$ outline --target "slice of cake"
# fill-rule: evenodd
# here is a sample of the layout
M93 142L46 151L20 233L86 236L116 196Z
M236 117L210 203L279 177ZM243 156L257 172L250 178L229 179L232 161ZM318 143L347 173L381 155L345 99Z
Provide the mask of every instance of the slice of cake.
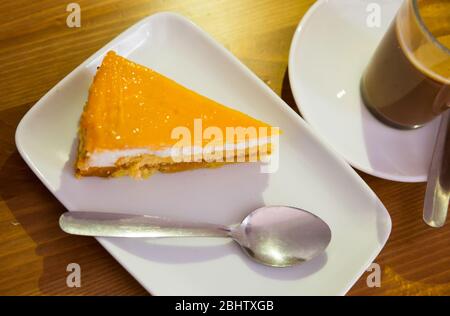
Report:
M132 62L110 51L105 57L94 78L80 122L79 133L79 149L76 170L77 176L112 176L129 175L135 177L145 177L156 171L171 172L202 167L215 167L226 163L259 160L271 154L271 139L278 134L278 130L263 122L213 101L186 88L153 70Z

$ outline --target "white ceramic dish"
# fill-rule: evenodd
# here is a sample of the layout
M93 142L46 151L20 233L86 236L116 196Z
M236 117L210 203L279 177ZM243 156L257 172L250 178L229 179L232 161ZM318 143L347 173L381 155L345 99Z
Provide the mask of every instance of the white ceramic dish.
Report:
M54 195L70 210L89 210L142 213L172 217L180 219L228 224L239 222L248 212L262 205L291 205L311 210L320 216L332 227L333 239L325 254L312 261L296 267L284 269L271 268L253 263L231 241L215 239L153 240L98 238L99 242L151 293L159 295L344 295L377 255L385 243L391 230L390 217L381 202L356 173L344 161L337 157L312 133L307 125L268 87L227 51L187 19L171 13L160 13L144 19L120 35L77 68L45 95L25 116L17 128L16 141L20 153L30 167ZM153 176L147 180L139 181L128 178L109 179L93 178L76 179L73 175L73 163L76 153L77 123L87 96L88 89L96 69L105 53L111 49L137 62L151 67L196 91L282 128L284 132L280 145L280 168L275 174L262 174L257 164L231 165L222 168Z
M295 100L303 116L313 129L353 166L358 169L378 177L402 182L419 182L426 181L433 148L439 123L438 119L417 130L406 131L395 129L381 123L371 115L362 102L359 90L360 78L374 51L400 6L401 0L387 1L319 0L314 4L303 18L296 31L292 42L289 59L289 78ZM376 4L380 11L381 23L380 27L369 27L367 23L368 16L378 10Z

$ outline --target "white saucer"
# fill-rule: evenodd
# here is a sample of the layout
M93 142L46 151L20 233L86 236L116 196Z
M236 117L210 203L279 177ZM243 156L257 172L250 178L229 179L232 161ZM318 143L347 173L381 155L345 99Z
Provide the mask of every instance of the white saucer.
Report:
M402 1L377 1L381 10L381 27L368 27L366 21L373 1L335 0L319 0L310 9L303 18L296 31L291 46L289 60L289 77L292 91L298 107L305 119L322 138L326 141L354 167L372 175L391 180L407 182L421 182L426 180L439 121L439 118L419 129L406 131L394 129L381 123L370 114L363 104L360 96L359 87L360 78L374 51L398 9Z

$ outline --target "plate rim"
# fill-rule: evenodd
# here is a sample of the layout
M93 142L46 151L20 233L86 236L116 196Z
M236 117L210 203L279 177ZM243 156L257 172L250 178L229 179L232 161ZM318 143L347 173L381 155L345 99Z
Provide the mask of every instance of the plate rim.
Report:
M292 39L289 52L288 67L288 73L290 86L295 102L297 108L306 122L314 129L319 137L323 139L326 143L330 143L317 130L311 122L308 115L304 109L302 110L300 93L294 84L294 68L295 60L294 56L300 45L300 39L302 36L303 30L305 26L309 21L313 15L322 5L326 5L329 1L325 0L317 0L308 10L302 18L297 26ZM362 165L344 153L335 148L330 145L335 153L341 157L356 169L368 174L379 178L397 182L412 183L419 183L427 181L427 175L410 176L404 175L393 175L389 173L373 169Z
M54 86L29 109L20 121L16 129L15 136L15 142L19 153L29 167L52 194L69 212L71 208L69 202L61 200L46 178L28 155L22 143L21 139L24 127L37 109L45 105L46 99L84 67L88 65L95 59L105 54L116 43L118 43L128 35L143 25L154 19L167 17L189 25L196 33L196 35L201 36L217 49L242 71L252 80L280 106L279 110L283 111L292 118L293 124L296 124L305 130L309 137L320 146L334 159L361 188L366 194L376 202L377 206L376 212L381 214L386 221L385 233L384 240L378 242L379 246L375 248L365 264L368 266L378 256L388 240L392 230L392 221L389 212L376 194L369 186L345 160L330 146L291 108L270 88L254 73L235 56L205 31L189 19L178 13L167 11L162 11L145 17L135 23L108 42L68 74ZM97 240L108 252L129 274L150 293L154 295L158 295L138 278L124 261L126 261L111 250L113 244L109 244L108 240L101 237L95 237ZM354 276L345 287L343 286L341 291L338 295L345 295L367 269L364 265L359 271L355 271Z

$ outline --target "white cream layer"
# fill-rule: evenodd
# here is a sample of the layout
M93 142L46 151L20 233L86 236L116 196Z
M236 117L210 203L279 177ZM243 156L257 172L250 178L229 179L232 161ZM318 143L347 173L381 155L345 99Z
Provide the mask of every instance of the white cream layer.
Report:
M242 142L235 144L225 144L225 146L206 147L204 148L198 146L184 147L169 147L159 150L151 150L147 148L141 148L118 150L108 150L95 152L90 154L88 162L88 167L113 167L118 159L126 157L134 157L145 154L155 155L162 158L171 157L175 159L180 157L189 156L193 154L209 154L213 152L222 151L242 150L258 146L262 146L271 143L271 137L268 138L264 138Z

